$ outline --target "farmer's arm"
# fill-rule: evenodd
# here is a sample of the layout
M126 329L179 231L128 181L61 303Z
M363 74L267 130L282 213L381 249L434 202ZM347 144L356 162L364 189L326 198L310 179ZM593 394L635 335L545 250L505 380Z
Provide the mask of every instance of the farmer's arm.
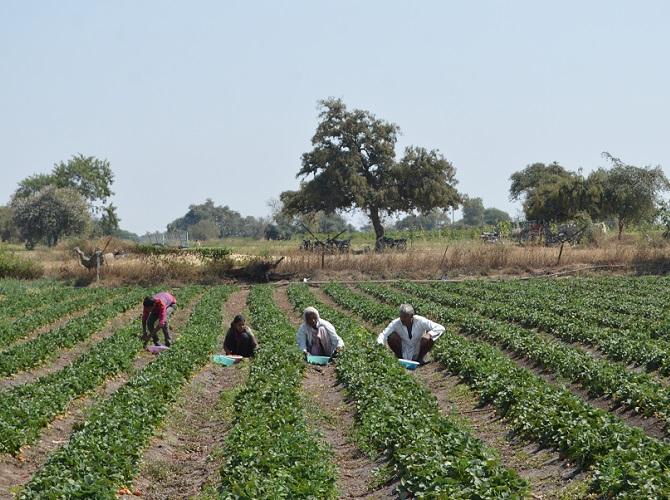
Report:
M305 330L301 325L296 334L296 341L298 346L303 352L307 352L307 340Z
M229 331L226 336L224 340L224 349L227 355L228 354L233 354L233 344L232 346L233 332Z
M433 341L436 341L445 331L445 327L438 323L432 321L428 319L425 319L424 326L425 329L428 333Z
M393 320L385 329L377 338L377 343L382 345L386 344L388 338L395 330L396 322L399 320Z

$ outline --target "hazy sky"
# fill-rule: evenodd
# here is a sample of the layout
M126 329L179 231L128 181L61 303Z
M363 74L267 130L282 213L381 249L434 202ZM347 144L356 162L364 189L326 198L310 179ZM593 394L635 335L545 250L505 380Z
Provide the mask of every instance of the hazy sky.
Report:
M398 124L403 132L398 148L411 144L439 149L456 167L460 190L515 214L519 206L507 202L508 175L534 161L560 161L565 167L590 169L605 164L599 154L606 149L630 164L661 164L670 175L670 2L662 1L314 1L51 1L1 0L0 11L0 203L6 203L20 178L50 170L53 164L78 152L109 159L116 175L114 203L118 206L123 228L140 233L160 229L187 210L188 205L208 198L249 215L267 215L267 201L284 190L296 188L300 155L308 149L316 124L316 101L332 95Z

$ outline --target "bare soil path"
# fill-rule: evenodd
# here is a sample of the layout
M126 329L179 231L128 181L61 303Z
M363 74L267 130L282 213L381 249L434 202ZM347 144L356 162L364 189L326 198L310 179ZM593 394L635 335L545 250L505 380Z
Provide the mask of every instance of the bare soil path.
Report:
M48 455L67 442L69 437L76 425L85 421L91 407L98 402L108 397L124 384L135 373L157 357L143 350L137 354L132 369L109 379L94 392L73 402L64 415L57 417L55 421L44 430L38 441L23 450L21 454L16 457L6 454L0 454L0 500L12 499L21 486L27 483L33 475L46 461ZM196 298L191 303L175 312L171 325L175 338L178 338L180 330L186 323L194 306L200 298ZM124 316L124 322L117 318L120 326L128 322L126 315L132 313L126 313L119 316Z
M563 386L586 403L615 415L628 425L640 428L651 437L659 439L667 439L667 434L664 421L654 417L647 417L635 412L633 408L629 408L616 403L609 397L593 397L578 384L559 376L552 371L546 369L537 363L508 349L504 349L496 343L471 335L460 333L467 338L474 341L487 343L499 349L513 362L521 368L527 369L550 384L559 387ZM356 292L367 296L373 300L378 299L356 288Z
M224 397L227 392L233 391L244 383L248 373L248 361L229 368L210 363L204 366L185 387L158 435L154 438L144 454L138 477L134 481L132 491L139 490L144 498L152 500L190 498L199 495L204 488L215 489L223 457L220 452L226 435L232 424L232 410L221 406L232 403ZM219 350L223 350L223 338L233 317L245 309L248 290L242 289L232 294L225 303Z
M458 417L474 436L499 453L502 462L506 467L516 470L520 476L528 480L531 486L531 494L533 498L557 498L566 489L579 489L584 475L556 452L538 448L535 444L522 441L516 438L511 428L497 415L492 405L480 405L478 395L466 385L461 383L459 378L445 370L436 362L431 362L410 373L435 396L442 414ZM319 289L317 293L320 300L341 311L351 314L333 301L323 290ZM372 332L380 332L387 325L373 325L361 319L361 323Z
M326 366L307 366L302 388L307 398L308 417L311 426L321 432L334 453L334 460L339 472L337 484L341 498L350 499L356 498L377 499L396 498L394 492L396 485L391 482L377 484L375 471L384 467L383 461L374 461L355 444L355 407L347 400L345 388L337 381L335 366L331 364ZM275 288L275 303L284 310L296 328L300 323L300 315L294 311L287 297L285 287Z

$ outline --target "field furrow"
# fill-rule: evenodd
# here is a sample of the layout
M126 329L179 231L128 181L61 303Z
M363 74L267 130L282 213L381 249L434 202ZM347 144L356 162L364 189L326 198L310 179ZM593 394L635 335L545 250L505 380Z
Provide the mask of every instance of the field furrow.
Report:
M73 430L85 421L91 408L108 398L121 387L136 373L158 358L142 350L134 358L125 370L111 374L93 390L78 398L66 389L64 396L76 398L69 402L64 413L59 414L45 427L39 431L39 437L20 449L20 453L16 455L0 454L0 492L5 491L10 495L6 497L0 493L0 499L15 498L10 493L29 481L32 476L46 461L48 456L67 442ZM29 402L27 398L19 407L10 407L10 411L5 417L10 421L17 421L17 412L24 413L29 410L28 421L19 423L17 429L22 429L28 438L33 431L29 426L45 416L45 409L53 412L53 407L62 404L61 395L43 391L36 386L34 400ZM190 316L194 305L199 299L191 293L201 294L199 287L188 287L179 291L180 306L174 315L171 324L175 338L179 337L182 328ZM50 375L43 381L47 383L52 382ZM7 391L1 394L13 395L13 391ZM138 338L135 343L141 348L141 343ZM82 382L77 381L74 386L81 386ZM40 403L46 402L44 408L40 408ZM87 374L80 374L84 379Z
M226 437L223 449L225 459L221 468L220 498L333 498L337 497L336 482L336 471L331 450L309 426L300 389L304 368L301 354L294 342L294 330L287 318L274 302L271 288L267 286L256 286L251 289L248 300L251 322L261 346L253 361L247 382L239 393L235 402L235 424Z
M137 470L137 463L146 444L176 398L181 388L196 369L206 363L221 332L221 305L232 290L228 287L210 288L196 307L181 336L169 350L139 372L109 398L94 407L84 425L73 434L67 444L50 456L47 462L33 477L21 494L21 498L31 498L85 496L100 498L111 498L119 487L129 484Z
M168 413L160 429L143 454L139 467L139 472L130 489L135 492L140 492L143 498L153 500L196 497L202 493L215 496L215 487L218 482L218 472L223 460L221 449L226 435L232 425L232 406L236 395L248 376L249 363L242 363L228 369L209 361L182 389L177 400ZM248 293L247 288L232 293L224 304L222 334L217 341L217 351L222 351L223 336L233 317L244 309Z
M289 286L289 296L298 310L312 304L336 326L348 343L336 366L339 379L345 384L348 392L356 402L358 433L371 449L381 453L386 452L400 480L401 491L412 495L451 498L486 498L492 496L524 497L527 493L529 485L514 472L504 467L495 453L464 429L463 425L452 418L441 415L436 400L409 375L386 350L376 345L370 333L346 315L318 301L306 286Z
M402 283L398 286L412 297L419 297L431 301L437 305L449 305L441 310L441 315L451 323L458 325L461 331L478 338L482 338L533 362L564 379L577 384L591 397L601 397L610 398L615 405L622 405L644 416L657 420L662 429L670 420L670 389L654 380L649 375L631 372L625 364L594 358L589 352L544 336L532 330L494 319L496 315L491 312L500 308L494 306L490 307L484 302L466 299L436 290L407 283ZM478 311L483 311L487 317L480 315Z
M628 497L638 495L653 498L670 494L670 481L663 472L670 457L670 445L647 436L641 430L628 426L617 418L582 401L568 391L551 385L516 364L496 348L488 344L467 339L448 329L435 346L434 356L451 371L458 374L480 394L482 402L493 403L501 415L507 419L519 435L535 440L541 445L555 448L585 468L593 471L592 490L603 495ZM383 315L391 316L395 313L393 305L384 313L384 306L346 289L338 295L344 306L371 318ZM391 305L410 300L408 294L377 285L363 285L364 289ZM447 324L449 319L442 314L446 309L416 298L414 305L423 313ZM369 314L365 314L365 308L369 308Z

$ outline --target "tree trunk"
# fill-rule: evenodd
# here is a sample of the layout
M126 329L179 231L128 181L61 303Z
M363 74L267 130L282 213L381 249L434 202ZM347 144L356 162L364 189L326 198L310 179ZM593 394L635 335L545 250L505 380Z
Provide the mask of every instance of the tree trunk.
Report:
M622 238L622 234L624 227L624 221L620 219L619 218L618 225L618 240L620 241Z
M379 251L383 250L383 244L382 240L384 236L384 228L381 222L378 209L376 208L370 208L369 214L375 233L376 241L375 246L375 250Z

